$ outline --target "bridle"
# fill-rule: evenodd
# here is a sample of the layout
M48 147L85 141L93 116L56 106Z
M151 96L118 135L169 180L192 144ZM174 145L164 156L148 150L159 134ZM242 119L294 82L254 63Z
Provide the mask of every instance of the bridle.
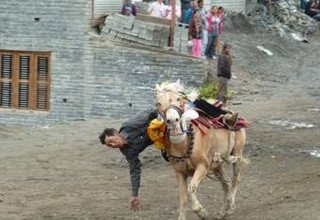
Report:
M176 156L168 154L169 153L164 150L162 150L162 154L164 158L168 161L173 162L173 161L178 162L183 162L191 156L194 145L194 132L191 122L186 129L184 129L181 118L182 118L183 111L178 107L174 105L172 105L167 108L164 111L163 118L164 116L165 123L168 123L167 118L167 113L169 109L173 109L176 110L179 115L180 119L178 120L180 120L179 124L181 133L178 135L187 135L188 141L187 140L187 145L188 145L186 153L182 156ZM170 127L169 129L167 124L167 132L166 132L168 140L171 142L170 139Z
M169 109L173 109L176 110L179 115L180 120L179 127L180 125L180 129L182 132L183 135L186 131L183 126L182 124L182 120L181 120L183 112L180 108L174 105L170 105L172 106L167 107L164 111L163 117L168 129L168 134L170 134L170 129L168 128L168 124L170 123L166 117L167 115L167 113Z

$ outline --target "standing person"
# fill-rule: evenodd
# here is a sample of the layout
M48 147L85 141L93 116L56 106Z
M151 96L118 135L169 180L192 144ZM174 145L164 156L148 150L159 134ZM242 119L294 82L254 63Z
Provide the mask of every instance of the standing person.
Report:
M190 4L190 8L186 11L185 19L185 23L190 24L192 17L194 13L194 12L198 6L197 1L198 0L191 0Z
M208 33L207 29L208 27L208 22L206 17L207 13L204 7L204 5L203 0L199 0L198 3L199 11L201 15L202 23L202 50L201 55L204 56L205 52L208 42Z
M131 15L136 16L137 12L137 11L136 7L134 3L132 3L132 0L125 0L122 8L121 13L123 15L129 16Z
M300 7L302 11L305 11L306 4L306 0L300 0Z
M165 18L170 20L171 18L172 20L172 5L171 5L173 1L171 0L169 0L169 5L166 6L166 11L165 9L166 15L166 17ZM181 10L179 6L177 5L175 5L175 12L176 20L180 18L181 16Z
M320 21L320 4L318 0L310 0L306 5L305 12L306 14L315 19L319 21Z
M231 52L231 45L227 43L225 43L221 54L219 57L218 61L218 65L217 74L219 83L217 95L217 100L220 100L226 107L227 95L227 91L228 81L231 77L231 67L232 63Z
M189 40L193 41L192 42L192 56L200 58L201 57L202 49L202 18L199 10L196 6L195 9L195 10L192 16L189 26Z
M181 6L181 22L187 24L188 24L187 20L186 19L187 12L190 8L191 6L190 2L192 1L190 0L180 0Z
M141 163L139 159L139 154L147 147L152 144L152 142L149 137L147 133L147 128L152 120L158 117L158 111L153 109L149 109L138 113L133 117L126 122L122 124L121 128L118 131L113 128L108 128L103 131L99 138L101 143L106 145L111 148L115 148L119 149L126 159L129 164L131 181L132 191L132 196L129 203L131 210L139 210L141 206L139 196L138 198L139 193L141 172Z
M223 30L223 16L224 8L221 6L219 6L218 9L218 15L221 21L220 20L219 34L217 38L216 49L216 53L219 54L220 54L221 50L221 34Z
M217 39L219 35L221 32L221 20L219 16L218 15L218 7L213 5L207 17L208 25L208 44L205 52L205 56L209 59L216 59L216 45Z
M163 2L163 0L156 0L155 2L151 3L148 9L148 13L152 16L161 18L165 18L166 16L166 7Z

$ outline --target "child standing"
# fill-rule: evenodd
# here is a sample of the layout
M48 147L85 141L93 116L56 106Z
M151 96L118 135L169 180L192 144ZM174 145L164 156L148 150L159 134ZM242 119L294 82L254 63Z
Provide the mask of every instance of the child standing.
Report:
M192 42L192 56L200 58L202 53L202 18L200 12L198 8L197 7L193 14L189 27L189 40L193 41Z

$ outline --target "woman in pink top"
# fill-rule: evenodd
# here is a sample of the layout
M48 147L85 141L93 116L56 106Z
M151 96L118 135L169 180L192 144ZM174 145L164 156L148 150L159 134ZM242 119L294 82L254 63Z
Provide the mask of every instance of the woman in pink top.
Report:
M210 11L207 16L208 26L208 44L205 52L205 56L209 59L216 59L216 46L217 40L222 30L222 24L220 16L218 14L218 7L213 5Z
M219 16L221 20L220 25L220 33L217 40L216 47L216 53L219 54L221 53L221 34L223 30L223 15L224 9L221 5L219 8L218 6L218 16Z

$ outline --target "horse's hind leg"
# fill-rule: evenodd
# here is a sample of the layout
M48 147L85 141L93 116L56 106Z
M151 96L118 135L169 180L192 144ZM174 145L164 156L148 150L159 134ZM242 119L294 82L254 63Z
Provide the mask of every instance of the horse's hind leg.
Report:
M245 146L246 138L246 134L244 129L237 132L236 133L236 144L234 149L232 153L237 159L235 163L233 163L233 174L231 192L231 201L230 208L231 209L227 210L227 214L232 214L234 210L235 206L235 198L237 191L238 188L240 184L241 176L240 174L243 166L247 165L249 162L249 160L244 158L242 154L243 150Z
M223 164L221 164L213 170L214 173L217 178L220 182L224 191L224 198L222 207L221 211L221 215L224 216L226 215L231 206L232 202L230 191L231 186L230 185L230 179L226 173L224 167L223 169Z
M240 170L241 164L239 157L237 161L237 162L233 164L233 176L232 180L231 197L231 202L229 210L227 210L227 214L232 214L234 210L235 206L235 198L239 184L240 184L240 178L241 180L240 174Z
M197 188L201 181L206 177L207 173L207 169L204 165L200 164L199 164L196 169L194 174L191 180L188 188L188 192L189 192L192 204L192 208L195 213L202 219L207 219L208 214L204 207L201 205L197 198L196 194Z
M237 162L233 164L233 174L231 192L231 203L230 208L231 209L227 210L228 214L232 214L234 210L235 206L235 198L237 191L238 188L240 184L241 179L241 175L240 175L242 167L250 162L241 155L237 158Z

